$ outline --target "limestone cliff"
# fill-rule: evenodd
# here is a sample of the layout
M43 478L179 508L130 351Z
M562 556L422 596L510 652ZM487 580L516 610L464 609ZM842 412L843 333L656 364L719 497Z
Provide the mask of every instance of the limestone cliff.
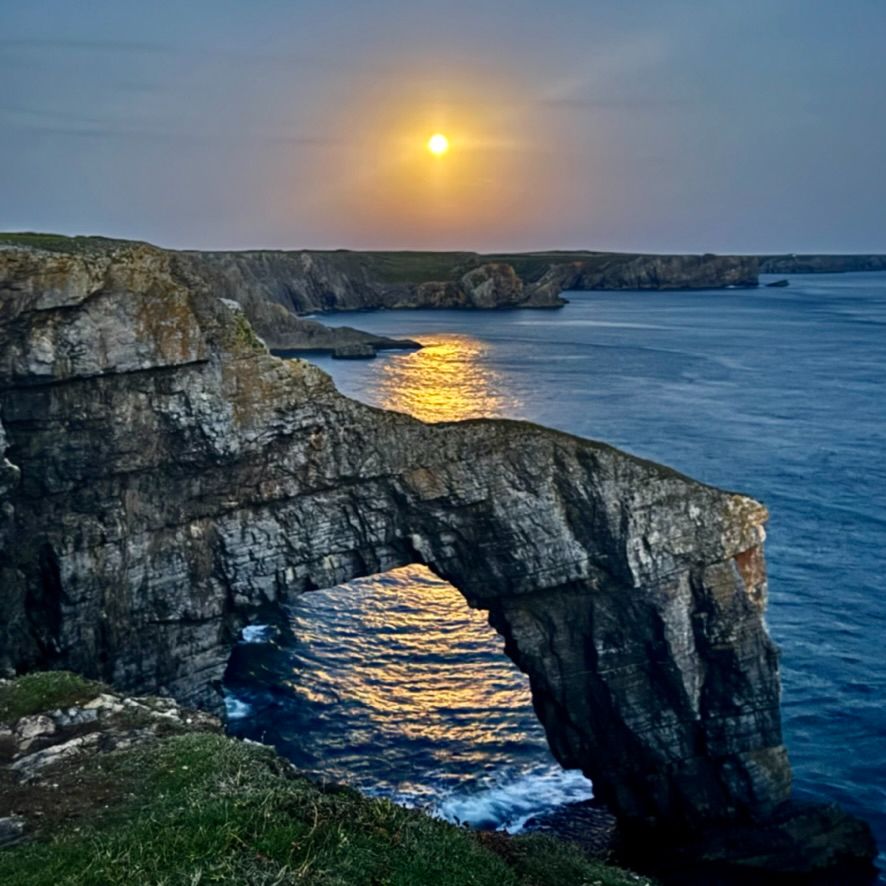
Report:
M823 255L819 254L790 254L786 255L760 256L760 272L768 274L804 274L857 272L870 271L881 272L886 271L886 254Z
M507 261L483 261L481 257L468 253L361 253L343 250L332 252L189 252L177 254L176 259L180 266L207 282L216 292L241 302L248 313L257 302L280 304L295 314L334 311L417 308L559 307L564 303L558 292L541 296L521 278Z
M482 255L471 253L364 253L342 250L334 252L191 252L178 254L178 261L204 280L218 293L241 302L249 313L254 302L273 302L299 314L314 312L392 308L549 308L564 305L561 292L568 289L680 289L746 287L757 286L757 261L754 257L675 255L668 256L608 253L565 252Z
M0 478L5 526L0 564L0 666L8 670L67 667L130 690L167 692L186 702L208 702L238 631L256 612L300 593L413 562L422 562L458 587L472 605L488 610L513 659L529 674L535 706L559 761L583 769L624 824L687 837L701 824L753 828L788 809L790 770L781 737L777 655L765 628L764 507L745 496L721 491L606 446L523 423L485 420L433 425L363 405L340 395L327 375L309 363L272 358L242 315L167 252L139 244L83 254L0 248L0 419L6 439ZM839 841L832 855L866 855L871 847ZM782 848L807 839L778 825ZM822 864L822 855L809 850L806 864Z

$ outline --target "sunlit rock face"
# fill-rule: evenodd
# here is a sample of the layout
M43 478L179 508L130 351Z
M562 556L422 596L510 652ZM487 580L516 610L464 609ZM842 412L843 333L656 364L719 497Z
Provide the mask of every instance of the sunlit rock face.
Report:
M764 626L763 506L745 497L715 489L609 447L524 423L485 420L430 424L348 400L314 365L271 357L241 315L207 289L181 280L166 253L139 246L83 256L0 249L0 401L8 461L4 513L8 518L0 593L0 663L4 668L65 667L110 680L125 690L166 691L185 701L208 701L239 631L257 612L303 591L418 562L454 584L474 606L487 609L512 658L529 674L535 706L558 760L583 770L621 819L689 831L700 822L760 820L789 798L790 772L780 732L777 658Z

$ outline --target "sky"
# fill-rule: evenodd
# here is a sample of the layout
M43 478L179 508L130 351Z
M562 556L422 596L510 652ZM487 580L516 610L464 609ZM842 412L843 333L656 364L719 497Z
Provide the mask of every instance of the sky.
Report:
M886 2L882 0L509 0L330 0L28 1L0 0L0 230L33 230L126 237L182 248L297 248L525 250L559 248L668 252L886 252ZM424 146L438 130L450 139L450 151L436 158Z

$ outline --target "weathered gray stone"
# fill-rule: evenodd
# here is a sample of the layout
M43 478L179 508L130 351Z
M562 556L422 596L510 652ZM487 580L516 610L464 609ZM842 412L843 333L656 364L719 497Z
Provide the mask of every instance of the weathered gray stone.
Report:
M790 770L781 737L777 656L762 619L767 587L763 551L765 508L747 497L715 489L607 446L524 423L486 420L429 425L344 398L318 367L271 357L241 316L161 250L121 247L99 255L78 256L0 249L0 401L7 438L6 458L21 474L7 493L11 523L0 565L11 579L0 586L0 667L67 667L127 689L164 691L184 700L208 702L240 629L259 610L300 593L414 562L423 563L458 587L472 605L487 609L512 658L529 674L536 709L559 762L583 770L622 822L688 834L700 823L766 822L790 795Z
M25 743L35 738L46 735L50 735L56 731L56 724L53 719L43 714L24 717L18 720L15 727L15 736L18 743Z
M13 742L14 752L9 758L8 769L20 783L32 783L51 780L52 767L71 762L78 764L84 758L155 741L161 735L199 731L220 731L221 725L217 718L202 711L182 708L171 698L150 697L135 698L103 693L83 705L49 711L20 718L13 729L6 728L6 732ZM2 826L0 826L0 846L2 846ZM5 728L0 724L0 737Z
M51 715L56 725L61 727L65 727L75 725L81 725L94 722L99 718L100 714L98 710L84 706L57 710Z
M24 838L25 830L25 819L19 816L8 816L0 818L0 848L2 848L13 845L19 842Z
M58 763L63 760L93 751L99 745L100 737L98 733L89 734L72 738L62 743L52 745L35 752L19 757L8 767L19 775L22 781L30 781L38 777L44 769Z

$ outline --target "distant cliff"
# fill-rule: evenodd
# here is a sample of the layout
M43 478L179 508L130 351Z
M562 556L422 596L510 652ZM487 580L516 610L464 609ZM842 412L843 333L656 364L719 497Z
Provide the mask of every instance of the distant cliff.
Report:
M566 290L655 290L751 287L758 285L756 257L701 255L654 255L586 252L550 252L483 255L469 252L422 252L278 251L206 252L165 250L180 276L220 297L240 304L255 331L274 350L329 351L342 356L367 356L380 349L419 347L417 342L387 339L346 327L331 328L302 316L314 313L384 309L427 308L485 309L518 308L558 308L566 303L560 294ZM0 234L0 243L96 257L111 250L142 244L97 237L27 234Z
M783 255L760 256L760 273L769 274L803 274L878 271L886 271L886 255L869 254L841 255L813 255L789 254Z
M722 491L601 444L521 422L483 420L432 425L346 399L316 365L272 358L239 310L178 262L175 254L143 245L121 245L83 254L0 247L0 669L69 668L133 691L165 691L182 700L209 702L242 625L304 592L418 561L454 584L472 605L487 610L511 658L529 675L534 704L557 760L588 775L641 854L676 851L763 868L806 870L869 860L875 848L866 826L833 807L805 807L790 801L790 768L780 732L778 655L765 627L764 506L742 495Z
M297 314L387 308L557 308L565 303L560 294L565 290L708 289L757 286L757 260L752 257L701 255L672 256L569 252L482 255L471 253L398 253L341 251L331 252L179 252L179 260L194 274L208 282L216 293L242 301L248 312L250 303L257 300L280 304Z

